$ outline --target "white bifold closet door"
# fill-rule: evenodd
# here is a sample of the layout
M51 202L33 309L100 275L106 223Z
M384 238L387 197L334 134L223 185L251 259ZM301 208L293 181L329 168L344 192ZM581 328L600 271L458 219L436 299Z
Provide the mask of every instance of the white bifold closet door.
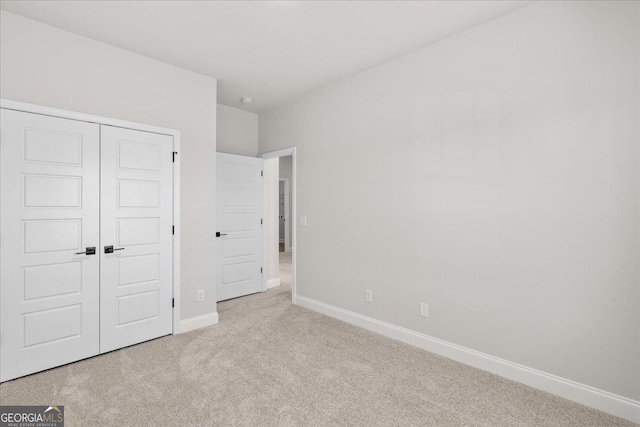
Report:
M105 352L168 334L172 332L172 172L173 140L170 136L106 126L101 126L101 238L100 335L100 351ZM113 251L108 254L110 245Z
M162 336L172 333L173 205L173 137L5 109L0 110L0 381L5 381Z
M99 160L100 156L99 125L1 109L0 114L1 203L0 214L0 258L1 276L0 299L1 307L0 380L4 381L99 354L99 255L85 253L87 248L99 248Z

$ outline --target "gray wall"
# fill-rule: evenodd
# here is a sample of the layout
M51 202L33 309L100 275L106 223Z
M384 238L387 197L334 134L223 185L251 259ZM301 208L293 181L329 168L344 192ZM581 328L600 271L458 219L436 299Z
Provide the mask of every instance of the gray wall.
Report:
M378 67L326 87L260 116L260 152L298 146L298 215L308 216L309 227L298 228L298 294L634 399L640 399L640 301L639 52L640 4L608 2L541 2ZM429 319L418 316L420 301L429 303ZM364 303L365 288L373 290L374 303Z
M216 80L135 54L2 11L0 15L0 94L3 98L177 129L181 131L181 189L182 241L181 276L181 317L184 319L216 311L213 262L214 248L213 218L214 214L216 131ZM205 289L205 302L196 302L196 289Z
M218 104L217 109L217 152L249 156L254 157L258 156L258 130L259 120L257 114L249 112L236 108Z

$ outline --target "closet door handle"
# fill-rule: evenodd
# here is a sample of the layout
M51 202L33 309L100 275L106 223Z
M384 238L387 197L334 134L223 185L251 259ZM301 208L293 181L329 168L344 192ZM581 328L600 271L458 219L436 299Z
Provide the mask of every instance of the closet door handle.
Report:
M96 248L94 247L86 247L86 250L83 252L77 252L74 254L79 255L83 254L90 255L95 255L96 253Z
M124 248L115 248L111 245L109 246L105 246L104 249L105 253L108 254L113 253L114 251L118 251L126 249Z

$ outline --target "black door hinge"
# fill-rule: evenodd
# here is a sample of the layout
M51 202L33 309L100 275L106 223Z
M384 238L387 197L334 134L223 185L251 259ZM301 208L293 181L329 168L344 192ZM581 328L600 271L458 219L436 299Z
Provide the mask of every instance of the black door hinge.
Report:
M261 169L261 176L263 176L263 171Z
M176 154L177 154L179 153L174 151L172 154L173 154L172 162L175 162L175 158Z
M175 232L175 226L172 226L172 233L174 236Z
M175 307L175 300L176 299L172 298L172 307Z
M261 266L261 273L263 273L263 268Z
M263 223L263 219L261 219L261 226Z

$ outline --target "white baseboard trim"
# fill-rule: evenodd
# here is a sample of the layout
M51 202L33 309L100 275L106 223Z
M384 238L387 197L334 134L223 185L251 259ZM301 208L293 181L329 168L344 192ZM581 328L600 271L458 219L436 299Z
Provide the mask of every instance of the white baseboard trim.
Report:
M280 283L280 278L274 278L276 279L271 279L267 281L267 289L269 289L275 287L280 286L281 282Z
M433 337L337 307L320 302L297 294L293 303L317 312L405 343L527 385L628 420L640 424L640 402L583 384L496 357Z
M187 319L181 320L178 333L184 333L188 332L205 327L217 324L219 320L219 317L217 312L206 314Z

